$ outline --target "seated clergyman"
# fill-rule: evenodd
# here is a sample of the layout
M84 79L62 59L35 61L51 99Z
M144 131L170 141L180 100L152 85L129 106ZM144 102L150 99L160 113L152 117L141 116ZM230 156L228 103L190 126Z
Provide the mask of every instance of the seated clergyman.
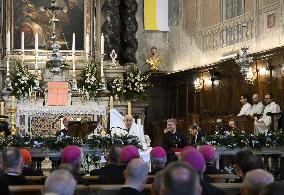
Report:
M141 129L139 125L135 124L133 120L134 120L132 116L130 115L126 115L124 118L124 125L122 127L113 129L111 132L112 135L133 135L139 138L140 142L141 145L142 143L142 146L146 146L145 141L144 133L143 129Z
M263 133L267 133L272 122L272 117L268 115L270 114L268 113L279 113L280 111L280 106L274 102L274 97L273 95L268 93L268 94L265 95L265 102L266 106L265 106L263 114L261 118L255 121L255 127L254 125L255 134ZM275 116L274 119L274 125L273 129L277 129L279 116Z
M248 103L248 96L244 94L243 96L242 94L240 101L243 105L238 115L236 116L239 116L250 115L251 109L251 104Z

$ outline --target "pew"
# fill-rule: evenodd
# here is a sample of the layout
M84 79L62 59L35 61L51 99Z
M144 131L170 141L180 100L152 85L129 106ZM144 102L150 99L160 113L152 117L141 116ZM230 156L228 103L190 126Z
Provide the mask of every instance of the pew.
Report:
M87 186L81 185L77 185L75 195L78 194L82 194L105 195L115 195L117 194L119 190L123 185L91 185ZM11 195L40 195L42 191L43 187L43 185L21 185L17 186L9 186L10 191ZM241 184L239 183L215 183L211 185L213 185L221 189L226 192L227 195L235 194L239 192L239 189ZM154 189L152 185L150 184L146 184L143 193L146 195L155 195Z
M214 183L230 183L236 179L240 178L236 175L232 174L209 174L208 176L213 179Z
M115 195L117 194L119 190L123 185L91 185L87 186L81 185L77 185L75 195L78 194L83 194L104 195ZM40 195L42 191L43 187L43 185L20 185L16 186L9 186L9 188L11 195ZM146 195L155 195L155 193L152 185L150 184L146 184L143 193Z
M240 192L239 188L240 190L241 183L212 183L212 185L220 189L221 189L228 195L238 194Z

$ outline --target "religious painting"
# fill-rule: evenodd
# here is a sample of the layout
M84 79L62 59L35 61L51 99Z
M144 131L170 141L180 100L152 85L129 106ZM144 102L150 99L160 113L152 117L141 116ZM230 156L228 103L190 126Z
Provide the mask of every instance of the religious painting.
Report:
M14 42L14 49L21 49L21 32L25 32L25 49L34 49L35 41L34 39L36 31L38 34L38 45L39 49L47 50L51 50L51 44L50 38L52 34L52 29L51 22L52 16L51 12L44 9L51 6L51 0L13 0L13 14ZM84 0L56 0L56 6L68 9L63 10L58 12L57 18L59 21L56 26L56 30L57 42L61 47L61 49L70 50L72 47L72 34L75 33L76 37L76 50L83 50L84 44Z

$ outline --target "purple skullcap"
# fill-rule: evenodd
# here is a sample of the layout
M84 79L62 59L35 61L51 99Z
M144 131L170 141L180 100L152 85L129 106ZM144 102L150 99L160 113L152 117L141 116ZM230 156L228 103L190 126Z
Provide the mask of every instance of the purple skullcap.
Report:
M198 150L194 149L188 149L182 154L181 159L185 162L186 162L192 166L195 170L199 172L203 172L204 164L205 166L205 161L203 156Z
M166 152L163 147L157 146L159 147L154 147L151 151L150 153L151 157L156 158L162 158L166 157Z
M120 154L120 158L119 156L120 161L127 163L128 162L135 158L139 158L139 154L138 150L135 146L131 145L130 145L123 147L123 148Z
M205 160L205 161L209 161L210 162L214 160L215 158L215 152L214 148L210 145L202 145L199 149L199 151L203 156Z
M61 163L67 163L72 164L78 162L78 159L81 158L81 148L77 146L73 145L68 145L70 146L66 146L61 152Z
M195 150L197 149L193 146L187 146L183 148L181 152L181 156L186 150L192 149L196 149Z

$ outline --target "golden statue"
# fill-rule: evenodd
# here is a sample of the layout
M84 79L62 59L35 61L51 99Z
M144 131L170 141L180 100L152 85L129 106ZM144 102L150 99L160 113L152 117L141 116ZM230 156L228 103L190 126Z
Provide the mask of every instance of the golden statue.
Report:
M146 62L148 64L151 71L158 71L159 67L159 64L160 66L162 62L161 59L160 55L157 53L157 49L156 47L152 47L151 49L151 53L147 59Z

